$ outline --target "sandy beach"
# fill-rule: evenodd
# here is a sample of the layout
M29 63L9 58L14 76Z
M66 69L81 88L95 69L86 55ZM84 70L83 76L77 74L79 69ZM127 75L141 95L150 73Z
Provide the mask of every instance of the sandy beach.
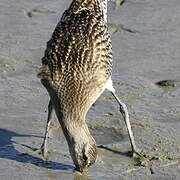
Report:
M159 0L155 1L147 0L126 0L122 7L113 2L108 2L108 20L109 30L112 35L113 55L113 80L115 89L120 98L128 107L136 143L138 147L147 156L147 161L141 163L129 156L130 145L126 128L119 110L118 105L109 92L105 91L90 110L87 116L87 122L91 132L98 145L98 161L90 168L87 176L81 176L74 172L74 165L68 151L67 144L55 115L50 133L48 163L45 164L41 155L31 154L34 150L40 148L44 134L47 116L47 108L49 97L36 75L40 66L46 45L64 10L68 8L72 0L39 0L35 1L13 0L0 0L0 7L0 130L0 180L92 180L155 180L180 180L180 174L180 4L179 0Z

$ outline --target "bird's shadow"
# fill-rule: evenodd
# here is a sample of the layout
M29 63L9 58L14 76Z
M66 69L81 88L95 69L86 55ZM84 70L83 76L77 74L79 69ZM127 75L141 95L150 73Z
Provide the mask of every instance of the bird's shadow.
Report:
M122 155L123 156L132 157L133 153L132 151L128 151L126 152L118 150L115 150L112 148L107 147L103 145L98 145L97 147L100 149L102 149L112 152L116 154Z
M25 163L30 163L39 167L41 167L56 170L62 170L73 171L74 169L74 167L73 166L62 163L60 163L49 161L45 163L41 158L28 154L22 155L23 153L15 149L14 144L20 144L12 140L13 137L32 137L43 138L39 136L28 135L24 134L19 134L15 132L5 129L0 128L0 158L5 159L13 160L18 162ZM19 145L24 146L30 148L31 150L35 150L34 149L26 145L22 144Z

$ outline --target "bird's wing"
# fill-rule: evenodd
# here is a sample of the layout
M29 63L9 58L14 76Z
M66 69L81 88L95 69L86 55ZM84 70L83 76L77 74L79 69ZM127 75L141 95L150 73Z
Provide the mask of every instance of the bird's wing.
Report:
M111 75L112 58L111 43L109 43L110 39L106 24L103 21L101 15L95 15L92 10L87 9L83 9L75 13L70 14L66 13L56 27L53 34L51 39L48 41L46 50L42 62L43 65L47 65L51 73L51 79L61 79L55 76L59 76L67 71L70 73L75 72L77 67L81 75L89 71L96 73L103 70L106 72L107 77Z

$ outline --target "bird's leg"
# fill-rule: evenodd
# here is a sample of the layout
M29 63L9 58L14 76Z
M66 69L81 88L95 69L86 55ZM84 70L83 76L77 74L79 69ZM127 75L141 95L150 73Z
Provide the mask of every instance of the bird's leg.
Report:
M20 154L21 156L31 154L29 155L42 154L46 161L46 156L48 151L47 150L47 145L48 135L50 127L52 115L52 112L53 108L51 100L50 99L48 106L48 116L47 120L45 133L43 142L40 148L41 149L34 150L33 152L29 152Z
M120 107L120 111L123 117L127 128L130 141L132 149L133 156L136 155L143 156L138 152L138 148L137 150L133 134L131 127L131 124L130 124L128 111L126 105L122 102L121 101L118 97L115 92L115 90L110 92L112 93L113 97L114 96Z
M52 102L50 99L48 106L48 116L47 120L45 133L43 142L40 148L40 154L41 152L43 156L45 159L47 154L48 150L47 152L47 147L48 135L50 127L52 117L53 105L52 107Z
M42 145L41 145L40 149L35 150L33 153L25 153L28 154L33 154L31 155L38 154L42 154L45 160L46 160L46 156L48 151L47 152L47 147L48 135L50 127L52 116L52 112L53 108L51 100L50 99L48 106L48 116L47 120L45 133Z

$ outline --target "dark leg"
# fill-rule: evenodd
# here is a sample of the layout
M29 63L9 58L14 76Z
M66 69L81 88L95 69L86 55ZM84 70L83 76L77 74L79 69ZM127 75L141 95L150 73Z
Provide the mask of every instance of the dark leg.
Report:
M120 111L124 119L126 126L128 130L128 134L129 136L132 149L133 155L135 155L136 154L141 156L141 155L138 151L136 147L134 138L130 123L129 118L128 110L127 109L126 105L122 102L120 100L116 94L114 90L114 93L112 90L111 92L113 96L114 96L120 107Z
M46 126L45 134L43 142L40 148L41 149L38 149L32 152L30 152L19 154L22 155L20 156L29 154L33 155L38 154L42 154L45 159L46 159L47 151L48 153L47 148L47 143L49 130L51 122L52 114L53 107L52 104L51 100L49 101L48 110L48 116Z
M43 156L44 157L46 157L47 151L47 143L49 130L51 122L52 116L52 112L53 108L51 100L49 101L48 110L48 116L47 120L45 133L43 142L40 149Z

